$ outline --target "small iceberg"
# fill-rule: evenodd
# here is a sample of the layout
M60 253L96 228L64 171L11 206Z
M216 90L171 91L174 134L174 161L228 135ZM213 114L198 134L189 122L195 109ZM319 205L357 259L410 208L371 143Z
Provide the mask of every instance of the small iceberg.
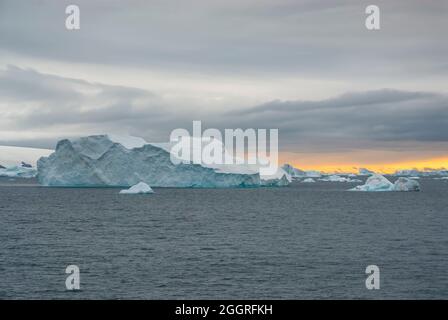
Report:
M154 193L154 192L151 187L147 184L143 182L141 182L137 184L128 189L122 190L121 189L120 194L149 194Z
M394 184L394 191L420 191L420 186L419 182L411 178L400 177Z
M379 174L372 174L367 180L364 185L360 185L355 187L351 189L348 190L351 191L368 191L372 192L381 191L395 191L394 188L394 184L391 183L388 179L383 176Z
M315 180L312 178L308 178L306 179L305 179L301 182L304 183L315 183Z

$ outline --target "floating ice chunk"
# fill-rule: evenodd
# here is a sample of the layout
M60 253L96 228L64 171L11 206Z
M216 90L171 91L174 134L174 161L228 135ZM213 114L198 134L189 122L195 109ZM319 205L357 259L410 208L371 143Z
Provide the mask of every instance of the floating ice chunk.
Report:
M359 185L349 190L352 191L373 191L371 192L380 191L394 191L394 184L391 183L388 179L383 176L379 174L374 174L368 178L364 185Z
M305 183L315 183L315 180L312 178L307 178L302 181L300 182Z
M420 191L420 185L418 181L409 178L401 177L394 183L394 191Z
M128 189L122 190L121 189L120 194L149 194L154 193L154 192L149 185L143 182L141 182L137 184Z

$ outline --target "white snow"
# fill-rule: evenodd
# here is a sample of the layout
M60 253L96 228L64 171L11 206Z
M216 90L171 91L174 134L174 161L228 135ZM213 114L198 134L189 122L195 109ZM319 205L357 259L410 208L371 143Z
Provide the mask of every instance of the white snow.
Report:
M141 182L137 184L128 189L122 190L121 189L120 194L149 194L154 193L154 192L149 185L143 182Z
M391 183L388 179L383 176L379 174L372 174L367 180L364 185L360 185L355 187L352 189L349 190L351 191L394 191L394 184Z
M414 177L409 177L409 179L418 180L421 178L417 176L412 176Z
M401 177L394 183L394 191L420 191L420 186L418 181L409 178Z

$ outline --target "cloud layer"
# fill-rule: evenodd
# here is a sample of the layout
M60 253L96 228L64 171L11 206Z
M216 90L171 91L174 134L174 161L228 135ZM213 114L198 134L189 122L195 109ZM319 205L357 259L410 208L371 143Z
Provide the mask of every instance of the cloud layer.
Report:
M381 10L381 30L372 32L364 28L365 8L371 1L347 0L341 1L279 0L177 1L173 0L131 1L76 1L81 11L81 30L72 32L65 29L65 7L73 1L33 1L1 0L0 8L0 144L51 148L59 138L108 132L132 134L145 137L148 141L166 141L174 128L191 128L192 120L203 120L203 127L228 128L278 128L280 132L280 148L285 153L340 153L369 150L446 154L448 137L448 90L448 44L445 33L448 28L448 3L441 1L375 1Z
M128 133L142 136L150 141L167 141L171 130L179 127L191 130L192 120L202 120L204 127L225 128L279 128L282 151L321 151L342 152L347 149L366 148L405 148L412 143L426 143L430 146L448 141L448 95L428 92L408 92L388 89L351 93L320 101L274 101L242 110L196 110L195 106L181 105L181 101L168 101L154 93L140 89L102 84L44 74L31 70L11 66L0 72L0 94L2 98L0 109L3 116L0 120L3 138L0 143L21 143L31 146L52 147L56 140L63 137L97 133ZM29 137L26 132L34 132L35 136Z

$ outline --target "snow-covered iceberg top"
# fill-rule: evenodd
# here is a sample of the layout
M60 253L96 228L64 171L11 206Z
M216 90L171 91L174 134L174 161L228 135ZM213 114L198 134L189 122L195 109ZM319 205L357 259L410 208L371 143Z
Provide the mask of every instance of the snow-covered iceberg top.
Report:
M397 180L394 184L387 179L383 176L379 174L374 174L368 178L364 185L357 186L349 191L368 191L372 192L383 191L420 191L420 186L418 181L402 177Z
M120 194L150 194L154 193L154 192L151 187L147 184L143 182L141 182L137 184L128 189L122 190L121 189Z
M208 165L180 162L175 164L171 161L173 156L169 143L148 143L144 139L135 137L111 135L100 135L81 138L72 141L68 140L63 140L58 143L55 152L48 157L41 158L38 162L38 178L40 183L47 186L69 186L73 187L82 186L117 186L130 187L140 182L149 183L155 187L254 187L266 185L273 186L281 186L289 183L290 177L280 168L275 175L264 177L260 175L256 166L230 165Z

